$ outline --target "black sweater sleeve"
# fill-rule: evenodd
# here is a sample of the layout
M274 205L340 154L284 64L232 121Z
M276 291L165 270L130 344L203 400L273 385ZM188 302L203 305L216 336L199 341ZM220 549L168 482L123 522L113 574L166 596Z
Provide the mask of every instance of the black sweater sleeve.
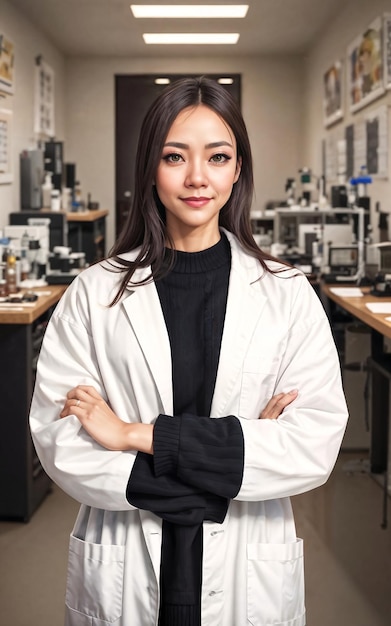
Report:
M200 523L205 520L213 521L219 523L223 523L228 507L228 501L225 497L216 496L185 484L177 477L173 475L166 475L156 476L154 472L152 455L138 452L127 486L127 499L135 507L150 511L166 521L187 526Z
M206 519L221 523L225 516L229 500L239 492L243 473L244 447L242 431L238 420L233 416L216 419L187 415L176 417L159 415L154 428L154 456L138 452L127 487L127 498L130 503L139 508L151 511L166 521L186 525L200 522Z
M159 415L154 427L154 470L157 477L169 474L176 474L180 480L187 484L225 498L233 499L240 490L243 475L244 457L244 440L239 420L234 416L219 418L200 417L193 415L186 414L178 417L172 417L165 415Z

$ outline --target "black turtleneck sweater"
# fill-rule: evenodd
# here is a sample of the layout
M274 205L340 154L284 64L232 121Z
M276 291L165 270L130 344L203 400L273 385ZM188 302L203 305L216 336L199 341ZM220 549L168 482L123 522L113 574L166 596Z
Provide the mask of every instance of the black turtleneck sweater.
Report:
M223 234L220 241L209 249L195 253L176 252L175 265L169 274L156 283L171 345L174 416L159 415L154 430L154 456L138 453L128 485L127 498L134 506L152 511L163 519L160 626L201 626L200 594L202 581L202 521L207 520L221 523L224 519L230 499L238 493L242 481L244 450L242 431L238 420L232 416L219 419L209 419L210 411L217 372L226 307L231 258L229 242Z

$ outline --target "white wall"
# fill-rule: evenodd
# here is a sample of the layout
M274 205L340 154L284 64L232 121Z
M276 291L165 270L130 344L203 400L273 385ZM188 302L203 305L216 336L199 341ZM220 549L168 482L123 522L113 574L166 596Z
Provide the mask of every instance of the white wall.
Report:
M12 164L14 183L0 185L0 231L8 222L8 214L12 211L19 211L20 204L19 154L22 150L31 147L36 147L33 130L34 110L34 75L35 59L37 55L42 55L45 60L55 70L55 84L56 104L55 111L56 139L64 140L65 117L64 98L65 87L64 83L65 61L63 57L53 45L16 9L6 0L1 0L0 13L0 31L13 41L15 50L15 91L13 95L9 95L0 98L0 108L13 111Z
M222 73L229 72L242 74L242 108L252 144L255 168L256 194L254 208L263 208L267 200L284 198L285 179L295 174L301 164L300 157L303 85L302 64L298 58L239 58L231 60L217 57L197 59L100 59L68 58L67 65L66 116L66 159L77 163L77 176L85 193L90 192L94 200L99 201L101 208L107 208L110 212L107 222L108 229L108 248L114 243L115 220L115 185L114 80L115 74L170 73Z
M346 61L346 54L347 48L356 37L363 33L371 22L385 12L391 12L391 5L389 0L348 0L341 4L341 11L323 32L312 49L306 60L305 93L305 107L304 111L305 125L305 140L303 144L303 152L306 162L317 172L321 172L321 141L331 132L342 131L344 127L361 119L369 112L384 103L391 106L391 90L367 106L351 115L349 109L346 86L344 92L344 116L342 120L328 129L324 128L322 99L323 95L323 74L332 63L340 58ZM371 198L372 222L374 229L374 240L378 240L377 224L378 220L374 212L376 202L380 202L382 211L391 213L391 124L389 119L389 140L388 144L389 156L389 180L376 180L367 188Z

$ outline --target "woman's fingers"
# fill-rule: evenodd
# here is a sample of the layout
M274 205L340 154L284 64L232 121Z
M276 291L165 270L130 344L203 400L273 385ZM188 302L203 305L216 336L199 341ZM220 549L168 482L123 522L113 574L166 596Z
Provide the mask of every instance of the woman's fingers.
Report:
M60 414L60 417L65 417L69 415L74 413L78 415L75 411L80 408L86 407L86 403L88 404L92 401L102 400L100 394L91 386L84 386L80 385L68 391L64 406Z
M97 404L104 403L102 396L97 392L95 388L87 385L79 385L69 390L62 410L59 417L66 417L74 413L78 418L81 413L77 410L83 409L85 410L93 408Z
M74 414L91 437L102 446L110 450L134 450L153 454L153 424L147 424L127 423L120 419L112 410L108 404L94 387L79 385L69 391L63 408L60 414L61 419Z
M67 399L81 399L86 398L86 399L90 398L101 399L101 396L97 390L93 386L85 385L79 385L71 389L67 394Z
M74 414L78 419L84 428L91 436L96 441L104 447L113 450L124 450L131 449L129 437L130 425L121 420L111 409L107 403L93 387L87 386L77 386L69 391L63 408L60 414L60 418L64 418Z
M287 393L281 393L274 396L270 399L265 407L261 413L258 419L277 419L281 414L285 408L287 406L296 398L298 394L298 390L293 390Z

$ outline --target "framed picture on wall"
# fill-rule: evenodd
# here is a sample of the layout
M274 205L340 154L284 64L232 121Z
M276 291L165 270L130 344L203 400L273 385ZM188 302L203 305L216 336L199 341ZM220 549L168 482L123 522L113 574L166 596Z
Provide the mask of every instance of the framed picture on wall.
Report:
M325 127L329 126L339 120L343 118L343 94L342 63L339 59L331 65L323 75L323 99L324 121Z
M0 34L0 92L11 94L14 94L14 46L11 40L3 34Z
M348 82L348 94L350 111L353 112L357 111L383 94L385 90L383 80L383 65L384 61L383 46L383 22L381 16L368 25L367 29L352 42L348 48L347 56L348 64L347 76Z
M35 92L34 115L34 131L40 138L45 139L55 136L55 121L54 117L55 109L55 74L53 68L40 57L36 58L35 75Z
M387 89L391 89L391 13L389 13L384 15L383 43L384 51L384 84Z

